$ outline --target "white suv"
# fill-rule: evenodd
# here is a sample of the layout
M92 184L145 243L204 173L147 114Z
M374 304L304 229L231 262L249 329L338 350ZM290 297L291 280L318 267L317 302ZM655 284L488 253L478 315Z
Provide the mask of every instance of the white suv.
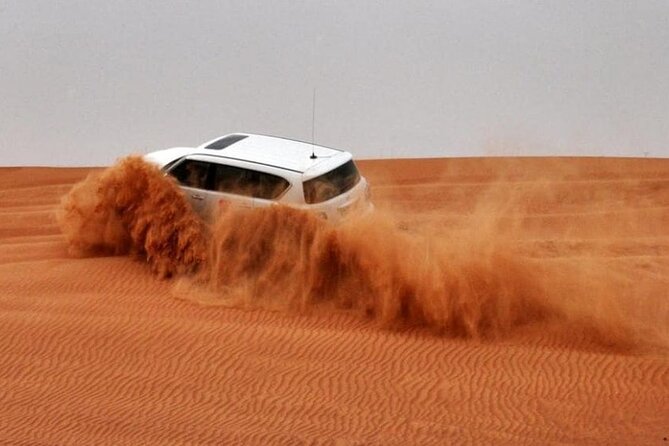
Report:
M314 212L322 218L335 222L353 213L370 211L373 207L369 199L369 187L365 178L360 175L349 152L278 137L240 133L236 133L220 137L194 148L179 147L153 152L146 155L144 159L155 164L177 180L195 210L205 217L214 209L231 204L247 207L263 207L279 203Z

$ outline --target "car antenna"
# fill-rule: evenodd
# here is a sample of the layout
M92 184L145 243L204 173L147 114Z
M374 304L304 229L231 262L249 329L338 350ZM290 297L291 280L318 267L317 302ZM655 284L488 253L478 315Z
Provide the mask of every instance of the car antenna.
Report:
M315 159L319 158L315 155L314 147L315 141L315 121L316 99L316 89L314 86L313 90L312 105L312 139L311 137L312 152L310 156L310 159Z

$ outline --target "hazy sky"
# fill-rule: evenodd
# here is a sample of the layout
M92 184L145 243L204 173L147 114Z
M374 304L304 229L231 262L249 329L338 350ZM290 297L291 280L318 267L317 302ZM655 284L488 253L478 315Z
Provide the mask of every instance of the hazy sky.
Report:
M181 145L197 145L218 135L242 130L311 140L312 90L317 89L315 142L347 149L359 158L500 155L596 155L669 156L669 0L442 1L141 1L56 1L0 0L0 165L107 165L121 155Z

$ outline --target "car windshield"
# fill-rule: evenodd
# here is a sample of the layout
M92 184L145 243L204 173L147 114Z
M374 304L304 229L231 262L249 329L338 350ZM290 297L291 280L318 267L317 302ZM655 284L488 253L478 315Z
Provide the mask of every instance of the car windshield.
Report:
M329 172L317 177L304 182L304 196L306 203L311 204L319 203L329 200L350 190L360 181L360 175L352 159L346 163Z

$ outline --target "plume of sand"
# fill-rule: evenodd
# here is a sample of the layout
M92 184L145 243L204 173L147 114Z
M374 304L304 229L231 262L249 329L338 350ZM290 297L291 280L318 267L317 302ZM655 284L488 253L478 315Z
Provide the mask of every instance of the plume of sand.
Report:
M268 307L302 311L318 304L354 309L375 319L385 326L424 325L451 336L490 337L508 334L517 327L549 320L605 343L622 345L642 338L639 327L650 319L632 319L631 300L619 299L623 286L604 267L590 261L549 263L523 254L516 240L529 228L525 220L508 216L551 199L551 182L528 191L501 192L495 187L484 193L457 227L443 225L436 219L418 230L400 231L392 218L378 214L357 218L335 227L309 213L281 206L249 210L231 207L223 210L210 227L194 214L173 180L139 158L130 156L102 173L91 175L63 198L58 218L72 252L80 254L131 254L145 258L158 275L186 275L192 279L179 282L179 295L202 303ZM653 319L649 327L658 327L662 320Z
M57 218L72 253L77 255L114 254L131 254L145 259L157 274L165 276L193 271L206 261L206 242L207 232L205 226L194 213L174 182L165 176L158 168L145 162L139 157L131 156L121 160L114 166L100 173L94 173L78 184L62 199Z
M412 324L425 325L454 336L485 337L503 333L518 325L539 320L551 315L541 283L528 268L501 252L486 252L475 246L470 246L466 255L428 238L422 238L398 230L391 220L377 215L354 219L341 226L335 227L310 214L289 207L276 206L252 211L233 208L221 214L213 226L209 257L211 261L201 281L228 296L238 305L285 307L303 310L315 304L329 302L341 307L355 309L378 320L384 326Z

